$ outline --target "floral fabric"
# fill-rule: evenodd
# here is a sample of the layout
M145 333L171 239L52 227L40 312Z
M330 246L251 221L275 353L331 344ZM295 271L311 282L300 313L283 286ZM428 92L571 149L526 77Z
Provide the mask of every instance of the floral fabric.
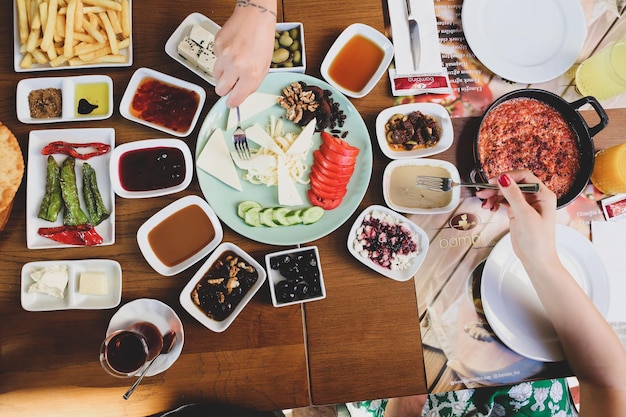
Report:
M565 379L546 380L520 383L509 387L470 389L428 395L421 417L507 417L511 416L534 417L577 417L578 414L571 400ZM352 417L383 417L387 403L387 399L346 404Z

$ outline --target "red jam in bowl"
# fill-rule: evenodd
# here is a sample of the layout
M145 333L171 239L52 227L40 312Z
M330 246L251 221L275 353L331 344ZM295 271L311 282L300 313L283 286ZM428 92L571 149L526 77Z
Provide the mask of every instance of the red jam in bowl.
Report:
M181 184L185 179L186 167L184 155L180 149L172 147L152 147L154 148L137 149L126 152L121 155L119 163L119 172L120 182L123 188L128 191L145 191L161 189L173 187Z
M131 103L130 112L133 116L177 132L186 132L190 128L200 101L200 97L197 92L169 84L150 77L145 77L139 84Z

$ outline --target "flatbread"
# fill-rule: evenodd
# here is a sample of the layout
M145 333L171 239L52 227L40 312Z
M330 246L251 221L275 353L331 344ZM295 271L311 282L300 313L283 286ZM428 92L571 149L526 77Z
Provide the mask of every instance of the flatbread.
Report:
M2 211L0 211L0 232L2 232L8 220L10 213L11 213L12 203L7 208Z
M21 183L24 172L24 159L18 141L8 128L0 122L0 212L4 212L11 204L16 193Z

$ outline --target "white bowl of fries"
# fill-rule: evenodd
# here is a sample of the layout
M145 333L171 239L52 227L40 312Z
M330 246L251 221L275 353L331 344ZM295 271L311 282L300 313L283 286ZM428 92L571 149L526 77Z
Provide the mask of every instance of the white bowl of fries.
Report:
M55 70L72 68L123 67L132 65L132 7L131 0L90 0L89 4L69 0L50 0L46 3L35 0L14 0L14 71L21 72ZM41 12L55 18L47 19L42 25Z

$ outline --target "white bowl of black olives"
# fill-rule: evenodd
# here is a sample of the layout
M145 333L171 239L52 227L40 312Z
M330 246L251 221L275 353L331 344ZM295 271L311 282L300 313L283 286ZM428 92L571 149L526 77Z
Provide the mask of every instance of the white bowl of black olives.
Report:
M270 253L265 256L267 273L273 306L279 307L318 300L326 298L326 294L317 246L309 246Z

